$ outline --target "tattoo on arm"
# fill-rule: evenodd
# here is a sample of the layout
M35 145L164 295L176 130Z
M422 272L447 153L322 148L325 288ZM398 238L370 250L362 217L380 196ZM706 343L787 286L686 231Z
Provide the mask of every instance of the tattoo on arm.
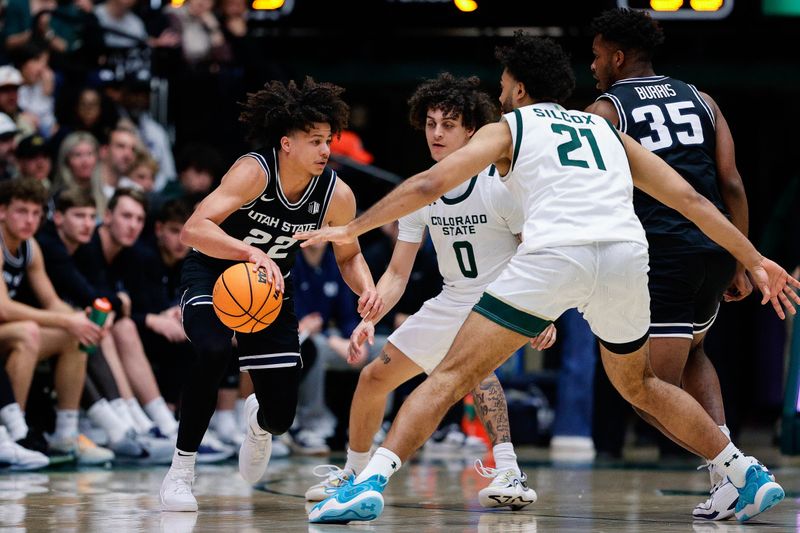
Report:
M385 365L390 363L391 359L389 355L384 351L381 351L380 358Z
M505 395L499 381L496 376L491 375L472 391L478 416L486 429L492 445L508 442L511 442L510 435L510 429Z

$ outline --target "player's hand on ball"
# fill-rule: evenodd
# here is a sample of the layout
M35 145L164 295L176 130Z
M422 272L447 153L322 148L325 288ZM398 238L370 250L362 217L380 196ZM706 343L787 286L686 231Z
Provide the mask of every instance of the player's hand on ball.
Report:
M358 314L365 320L371 320L380 315L384 308L384 304L382 299L375 288L371 288L364 291L359 298L358 303Z
M253 272L257 272L259 269L263 269L267 275L267 279L270 284L275 279L275 287L282 293L284 293L284 280L281 271L275 262L267 256L265 252L255 247L252 247L250 255L248 257L248 262L252 264Z
M538 335L530 340L531 347L537 350L542 351L552 346L556 340L557 332L554 324L550 324L547 328Z
M368 350L363 345L366 340L372 346L374 343L374 326L372 322L366 321L362 321L354 330L351 335L348 350L347 362L354 365L362 363L368 352Z

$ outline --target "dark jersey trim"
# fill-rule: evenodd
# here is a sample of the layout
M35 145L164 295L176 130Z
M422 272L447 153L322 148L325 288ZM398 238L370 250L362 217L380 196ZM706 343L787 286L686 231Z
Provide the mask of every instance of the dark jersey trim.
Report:
M465 200L469 197L473 190L477 181L478 177L477 175L472 177L468 187L464 193L457 197L452 199L448 198L443 195L439 198L447 205L455 205Z
M518 157L521 145L522 136L523 132L522 125L522 119L521 112L515 108L513 112L516 118L516 136L511 167L512 172Z

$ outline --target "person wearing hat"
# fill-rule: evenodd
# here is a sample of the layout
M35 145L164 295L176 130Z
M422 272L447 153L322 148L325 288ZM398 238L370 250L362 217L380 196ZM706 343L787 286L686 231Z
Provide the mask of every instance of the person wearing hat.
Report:
M50 186L49 178L52 168L52 162L49 145L45 138L38 134L34 134L23 138L19 142L16 149L16 156L21 177L33 178L42 182L49 190Z
M12 119L4 113L0 113L0 181L4 181L16 177L17 173L17 168L14 162L14 139L18 131L18 128Z
M4 113L10 117L16 124L21 134L28 134L36 132L36 123L35 118L22 111L19 106L19 89L23 82L22 74L15 67L8 65L0 66L0 112Z

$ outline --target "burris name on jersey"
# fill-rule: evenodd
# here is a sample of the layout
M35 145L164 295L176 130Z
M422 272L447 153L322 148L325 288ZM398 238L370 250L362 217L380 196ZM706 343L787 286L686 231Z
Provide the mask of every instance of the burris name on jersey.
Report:
M248 217L261 224L269 227L278 228L283 232L291 234L302 232L311 231L316 229L316 222L303 224L295 224L288 221L283 221L279 218L255 211L256 210L249 210Z
M487 214L470 215L449 217L431 216L431 226L440 226L443 234L447 236L452 235L464 235L476 233L476 225L487 223Z

